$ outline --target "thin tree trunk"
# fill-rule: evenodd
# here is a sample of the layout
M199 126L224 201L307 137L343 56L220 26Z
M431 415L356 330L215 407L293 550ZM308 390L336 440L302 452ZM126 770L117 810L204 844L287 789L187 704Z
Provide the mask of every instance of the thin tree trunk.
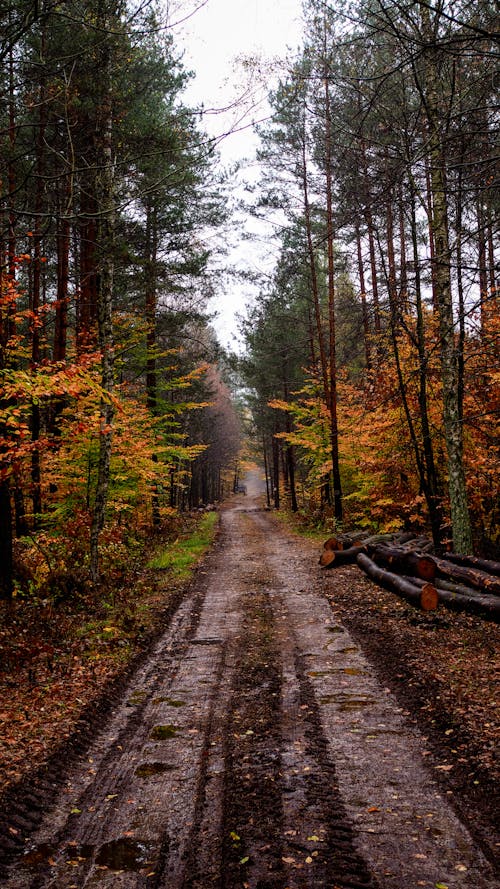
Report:
M445 161L441 142L440 123L442 113L437 92L439 73L435 55L436 51L431 25L429 9L423 1L420 5L424 36L428 45L425 58L425 88L423 96L429 127L430 180L432 196L432 232L435 254L434 264L439 325L442 380L443 390L443 422L448 458L448 480L453 536L453 548L457 553L472 554L472 532L468 507L463 456L463 436L458 392L460 387L458 357L455 341L454 322L451 283L451 261L448 236L447 195L445 172Z
M273 468L273 495L274 507L279 510L280 507L280 483L279 460L279 444L277 439L273 435L272 444Z
M157 378L156 355L156 279L157 245L158 238L157 227L156 208L150 205L147 209L146 252L145 263L146 283L146 314L147 336L147 360L146 383L147 405L154 414L157 408Z
M267 446L265 436L263 438L263 454L265 475L266 491L266 501L269 509L271 505L270 488L271 487L270 483L268 463L267 450Z
M371 197L369 185L368 168L366 153L366 146L363 140L362 144L364 191L365 202L364 215L368 235L373 304L374 320L375 330L377 334L381 334L381 321L376 258L375 239L375 233L371 208Z
M488 299L489 295L487 265L487 236L484 215L484 209L482 205L481 195L478 194L476 202L478 249L479 291L480 289L480 312L481 336L485 335L488 313Z
M365 355L366 366L367 370L371 369L370 333L368 310L366 296L366 289L360 230L356 221L356 234L357 248L358 268L360 287L360 294L362 309Z
M8 601L12 601L13 589L13 569L12 510L10 492L10 486L8 480L2 480L0 483L0 563L1 567L0 574L0 598Z
M443 531L442 490L434 457L434 451L428 412L427 386L428 366L428 360L425 339L425 330L421 288L421 282L418 243L418 236L414 190L411 184L410 189L411 211L411 229L414 267L415 271L415 289L417 346L419 359L419 390L418 397L423 449L425 468L425 482L423 489L428 509L434 545L438 548L442 545Z
M102 356L101 382L104 393L100 406L100 428L98 474L90 537L90 573L92 580L97 581L99 574L99 536L104 524L110 477L114 407L112 399L114 384L114 355L112 315L114 262L113 255L114 202L114 175L112 151L112 122L113 118L111 56L107 32L103 46L103 64L101 73L104 83L101 102L101 112L97 117L98 129L102 134L102 141L98 152L97 177L100 217L99 243L102 253L100 268L100 285L98 291L98 327L99 345ZM102 9L100 17L106 33L110 17Z
M334 514L337 521L341 522L343 517L342 494L339 454L337 370L336 363L336 330L335 307L335 273L332 188L331 114L329 82L329 75L326 58L326 21L325 19L324 64L325 130L325 174L326 196L327 247L328 269L328 300L329 322L329 400L331 449L334 503Z
M53 357L55 361L66 361L68 319L68 303L70 238L69 205L71 194L71 181L68 175L66 186L66 201L58 220L57 235L57 294L55 320Z
M35 373L41 360L40 343L41 266L42 244L41 222L44 199L45 149L45 133L47 121L47 104L44 73L45 35L42 30L40 53L40 63L42 67L39 94L39 108L37 142L36 148L37 156L36 178L34 212L31 305L31 369ZM33 509L33 526L35 530L39 528L42 510L41 485L41 458L38 444L41 426L40 404L33 402L31 410L31 436L33 444L31 460L31 486Z

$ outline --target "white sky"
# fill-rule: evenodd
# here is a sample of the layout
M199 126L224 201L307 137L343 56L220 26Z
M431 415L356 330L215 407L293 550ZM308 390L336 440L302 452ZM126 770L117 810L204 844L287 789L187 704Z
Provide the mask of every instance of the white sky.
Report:
M218 146L223 164L230 165L248 159L237 179L255 181L256 175L250 165L259 141L252 130L252 122L262 120L267 114L266 95L280 71L280 61L296 49L302 41L301 0L207 0L205 5L173 30L175 47L184 52L184 67L197 75L186 91L186 101L195 105L203 104L205 111L201 126L211 135L221 139ZM234 337L236 332L235 313L241 313L252 294L251 286L230 283L213 302L219 317L214 324L223 343L236 348ZM269 252L263 239L261 256L258 247L242 240L241 233L236 232L227 261L240 269L247 267L255 269L269 267ZM188 0L170 12L171 22L178 21L198 5L197 0ZM255 68L246 71L239 58L243 57L257 57L261 74L255 73ZM256 229L250 220L246 225L247 232Z

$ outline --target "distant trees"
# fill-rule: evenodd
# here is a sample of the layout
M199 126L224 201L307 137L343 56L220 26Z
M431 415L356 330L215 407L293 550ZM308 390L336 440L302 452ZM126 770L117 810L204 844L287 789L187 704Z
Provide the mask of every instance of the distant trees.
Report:
M323 450L323 480L312 477L326 509L325 485L342 492L342 505L353 519L387 523L403 518L410 522L429 522L436 544L442 545L451 533L454 549L468 553L474 544L488 550L498 542L498 508L490 497L498 471L490 437L498 421L490 380L498 361L498 300L495 264L497 225L493 186L495 161L494 116L495 17L491 3L440 4L383 2L350 4L340 8L310 0L306 9L305 49L271 99L275 115L263 134L263 157L267 165L264 204L284 207L287 229L298 231L295 270L290 273L288 289L304 281L304 268L309 268L302 299L312 320L310 342L302 351L302 365L309 368L309 378L322 380L322 402L330 417L330 456ZM358 294L350 328L342 321L337 292L347 273ZM297 441L299 412L304 447L304 388L286 396L295 425L286 440ZM473 369L480 353L485 373L481 380ZM325 419L314 410L309 423L324 424ZM338 496L332 511L338 522L341 518ZM280 298L278 288L262 305Z

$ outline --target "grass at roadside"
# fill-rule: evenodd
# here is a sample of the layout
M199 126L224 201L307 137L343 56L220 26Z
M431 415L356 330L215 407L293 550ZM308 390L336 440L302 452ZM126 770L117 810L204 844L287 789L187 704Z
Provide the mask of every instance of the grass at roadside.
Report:
M186 536L179 538L174 542L162 547L148 563L148 568L153 569L166 570L178 581L187 580L192 569L213 541L218 523L218 513L210 512L203 515L194 532Z
M183 516L183 531L177 540L166 543L158 541L148 562L132 558L126 572L112 583L89 589L60 601L16 600L13 610L0 613L0 783L0 792L13 782L17 781L49 757L63 740L71 734L80 716L103 692L111 681L122 674L161 624L161 615L175 604L196 565L214 540L218 525L218 513Z

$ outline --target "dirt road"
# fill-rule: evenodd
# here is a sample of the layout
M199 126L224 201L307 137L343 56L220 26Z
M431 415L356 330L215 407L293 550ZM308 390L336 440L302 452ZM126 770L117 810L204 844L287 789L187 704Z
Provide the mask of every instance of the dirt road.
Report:
M156 887L160 889L244 889L314 889L449 887L492 889L498 884L489 866L421 760L422 740L408 724L391 693L379 684L371 667L323 596L312 588L311 545L290 539L258 505L255 478L249 480L249 492L223 513L220 542L149 658L130 683L123 698L83 760L74 768L54 807L46 816L29 850L5 882L6 889L53 887L57 889Z

